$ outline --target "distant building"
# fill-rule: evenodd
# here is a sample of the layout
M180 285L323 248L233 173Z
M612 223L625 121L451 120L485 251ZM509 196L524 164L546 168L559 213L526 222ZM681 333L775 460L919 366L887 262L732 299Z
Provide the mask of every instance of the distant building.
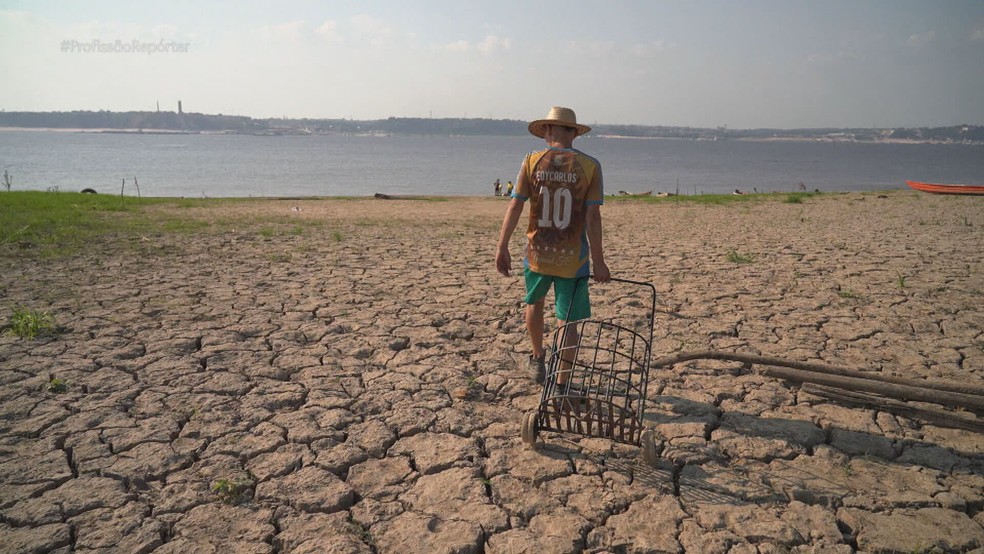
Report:
M178 104L178 114L183 114L182 107L182 103L179 99Z

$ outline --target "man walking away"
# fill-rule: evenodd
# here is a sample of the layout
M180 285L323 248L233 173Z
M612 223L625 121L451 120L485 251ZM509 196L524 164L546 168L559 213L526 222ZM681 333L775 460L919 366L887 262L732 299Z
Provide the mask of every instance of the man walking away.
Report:
M544 298L553 286L558 325L591 317L587 278L591 273L589 258L594 267L594 279L598 282L610 281L610 273L605 261L602 246L602 224L600 207L603 203L603 183L601 165L596 159L573 148L573 139L591 130L588 126L578 124L573 109L553 106L546 118L531 122L528 127L530 133L545 140L547 148L527 155L523 162L500 231L495 260L497 272L509 277L512 267L509 242L522 214L525 203L529 199L530 207L524 263L526 323L532 346L528 365L537 383L543 382L545 372L544 327ZM562 385L567 382L573 358L565 354L557 382ZM565 353L580 340L573 328L564 334Z

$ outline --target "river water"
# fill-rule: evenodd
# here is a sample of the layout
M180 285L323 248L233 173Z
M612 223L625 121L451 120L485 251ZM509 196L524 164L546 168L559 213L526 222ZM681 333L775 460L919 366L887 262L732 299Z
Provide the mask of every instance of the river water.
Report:
M13 190L45 190L78 191L89 187L101 193L119 194L122 182L126 178L126 193L136 195L135 176L142 196L190 197L370 196L376 193L438 195L492 195L492 182L514 180L524 154L543 147L542 141L533 137L361 136L288 136L136 134L0 130L0 167L13 176ZM654 140L582 137L574 145L602 162L606 193L654 191L686 194L729 193L734 190L767 192L800 190L845 191L905 189L904 180L973 184L984 184L984 146L963 145Z

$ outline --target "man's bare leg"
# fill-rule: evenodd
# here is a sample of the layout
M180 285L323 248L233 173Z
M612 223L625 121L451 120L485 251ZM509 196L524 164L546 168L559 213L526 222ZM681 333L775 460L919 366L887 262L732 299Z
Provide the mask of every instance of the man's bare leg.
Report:
M527 330L530 336L532 351L527 367L536 383L541 384L544 382L546 370L545 363L545 351L543 345L544 321L543 311L544 309L544 302L542 298L539 302L527 305L525 314Z
M567 383L571 374L571 368L575 360L576 352L576 346L579 341L579 337L575 322L568 326L566 321L559 320L560 330L562 342L561 359L560 369L557 381L558 385L563 385Z
M544 355L543 339L544 325L544 298L535 303L527 305L525 315L526 325L531 341L533 358L541 359Z

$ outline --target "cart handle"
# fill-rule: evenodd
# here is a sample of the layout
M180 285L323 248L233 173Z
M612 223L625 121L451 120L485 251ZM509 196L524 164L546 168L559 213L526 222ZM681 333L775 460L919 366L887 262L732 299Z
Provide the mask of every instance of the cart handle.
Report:
M610 277L609 282L616 282L640 286L649 288L652 294L650 317L650 329L649 347L651 348L654 334L655 318L657 295L655 286L651 283L613 277ZM578 278L575 284L575 291L583 279L587 284L587 279L592 278L594 274L590 274L586 276ZM573 304L574 295L572 294L570 305L568 307L568 315Z

